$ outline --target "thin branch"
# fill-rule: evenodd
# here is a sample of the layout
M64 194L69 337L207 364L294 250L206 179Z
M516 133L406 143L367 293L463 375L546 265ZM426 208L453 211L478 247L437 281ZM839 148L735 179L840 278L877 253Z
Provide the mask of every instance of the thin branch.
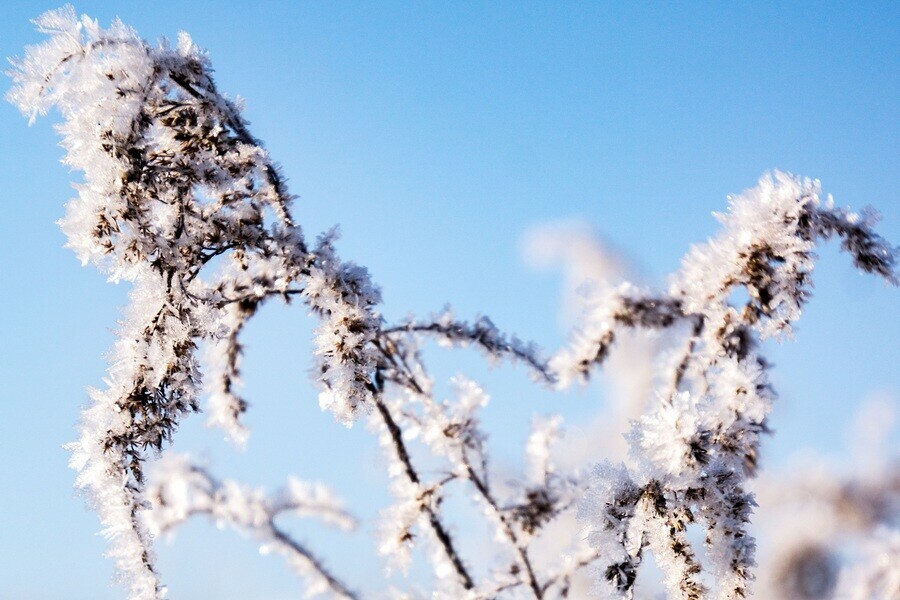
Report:
M391 438L397 457L403 466L405 475L410 482L416 485L421 485L421 479L412 463L408 449L403 439L402 432L381 397L381 390L377 390L373 396L376 409ZM453 543L452 538L434 509L427 503L423 502L420 509L426 514L429 524L437 539L454 568L463 586L467 590L475 589L474 581L462 561Z

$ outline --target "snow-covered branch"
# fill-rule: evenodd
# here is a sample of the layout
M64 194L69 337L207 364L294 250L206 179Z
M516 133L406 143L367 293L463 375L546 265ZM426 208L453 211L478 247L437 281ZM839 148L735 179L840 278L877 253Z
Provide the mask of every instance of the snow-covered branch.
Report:
M570 344L546 361L536 347L498 329L487 316L461 322L449 310L432 318L387 325L380 312L381 294L364 267L338 257L334 229L309 246L291 214L291 196L277 167L241 115L240 106L217 91L209 58L183 33L176 46L147 44L120 21L105 29L68 7L45 14L35 22L47 38L13 63L10 99L30 120L54 107L59 111L66 164L84 175L61 223L71 250L111 278L131 284L129 303L117 332L105 389L91 391L77 441L69 445L78 483L99 516L119 571L135 599L161 598L166 592L155 566L152 537L199 513L253 534L311 582L310 590L354 597L312 551L277 527L275 516L287 512L310 515L345 528L352 521L326 490L294 481L277 498L215 477L181 457L164 455L151 482L145 476L144 462L167 448L184 417L201 410L202 391L208 392L208 421L244 444L249 434L241 418L248 404L239 393L243 329L268 300L301 301L316 320L313 378L322 408L348 427L364 416L379 436L396 502L383 512L379 550L393 567L406 568L412 552L425 542L438 594L449 598L566 597L581 572L592 568L611 594L631 599L647 553L654 555L670 597L735 599L748 597L756 566L755 542L747 527L756 501L747 484L756 474L760 442L775 395L759 345L761 338L788 336L810 295L815 243L837 236L857 267L897 285L896 250L874 231L875 212L853 213L822 201L819 183L779 172L763 177L757 186L731 199L719 236L691 249L664 291L616 282L589 295ZM465 377L454 378L455 399L439 400L418 346L427 337L444 345L477 347L493 364L505 358L525 365L535 380L561 388L588 378L629 331L663 332L676 341L656 374L654 401L634 409L627 464L602 463L591 471L563 467L553 454L564 427L557 417L537 419L526 445L527 473L503 481L492 464L479 411L489 402L486 392ZM443 508L444 498L456 491L471 498L492 531L492 563L485 568L463 555L460 529ZM858 577L891 590L891 573L873 568ZM692 525L705 530L705 549L699 549L686 531ZM576 505L586 535L572 532ZM896 554L896 536L886 535L888 551ZM565 546L553 538L569 526Z
M342 504L324 485L306 483L292 477L285 488L272 497L268 497L260 490L252 489L230 480L218 481L204 469L192 463L186 456L169 453L154 466L151 482L146 489L146 496L153 504L153 510L144 513L148 528L152 534L157 535L169 532L192 516L205 515L221 526L228 525L253 536L258 542L263 553L278 553L285 557L291 568L307 581L307 597L329 592L333 597L356 598L355 594L329 571L312 551L294 539L276 524L276 518L285 514L316 518L325 524L347 531L354 529L357 522L342 508Z
M436 337L440 344L448 346L474 346L483 352L488 359L494 362L506 357L523 363L530 369L537 380L553 383L555 378L546 361L542 358L538 349L533 343L524 343L515 336L508 336L501 332L487 316L479 317L472 323L456 320L451 309L446 309L428 321L409 321L397 326L385 329L384 334L407 333L417 333Z

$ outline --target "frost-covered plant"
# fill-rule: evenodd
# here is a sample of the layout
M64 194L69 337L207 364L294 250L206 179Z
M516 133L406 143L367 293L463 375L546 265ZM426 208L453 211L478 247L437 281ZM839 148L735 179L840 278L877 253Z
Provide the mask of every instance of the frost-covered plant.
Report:
M250 489L233 481L218 482L207 470L191 463L187 456L169 453L154 465L155 473L145 491L145 496L152 502L154 509L146 513L146 523L151 534L158 535L170 531L193 515L204 514L220 525L229 525L251 534L259 540L264 553L276 552L284 556L296 573L308 580L307 594L314 595L329 591L340 597L355 598L354 594L335 578L314 554L300 543L294 540L275 523L275 518L285 513L317 518L326 524L345 530L352 530L356 525L355 520L342 508L342 504L324 485L306 483L292 477L285 488L272 498L266 497L262 491Z
M242 329L268 299L300 300L319 321L315 339L315 377L321 406L346 426L366 416L384 448L396 504L384 511L379 548L391 567L405 569L412 552L424 544L434 572L435 597L566 597L577 573L594 566L609 591L630 598L645 552L653 552L672 597L699 598L711 595L694 545L684 531L691 522L703 525L718 598L746 596L754 565L754 543L746 528L754 501L745 484L755 473L759 443L774 394L766 376L767 363L757 352L757 337L788 334L807 297L816 241L838 236L858 267L895 283L894 250L872 231L873 213L848 213L820 200L819 184L777 172L732 201L720 236L692 250L667 291L651 292L627 283L597 291L569 346L547 362L533 346L501 332L486 316L466 323L447 311L427 319L390 324L379 313L380 294L364 268L338 258L330 231L310 246L291 214L291 198L280 172L242 118L240 107L217 91L208 57L183 33L175 47L148 45L120 21L105 29L68 7L42 15L35 23L49 38L13 64L10 98L30 119L57 107L67 164L85 176L61 223L71 249L115 280L131 282L130 303L120 327L105 390L93 390L82 419L80 439L69 445L79 487L100 517L115 562L134 599L166 595L155 566L152 538L198 512L251 533L309 578L312 591L350 597L355 594L304 545L286 536L273 521L281 512L302 512L349 526L350 520L327 490L294 481L275 499L232 482L220 482L185 458L164 457L149 482L144 463L167 447L183 418L198 410L205 390L209 424L223 428L239 444L248 438L241 418L248 404L239 396ZM678 342L666 369L657 374L656 398L632 428L629 465L602 464L589 474L561 468L550 456L561 425L558 418L536 419L527 447L528 473L512 485L495 483L478 412L489 400L477 383L457 377L455 400L437 399L419 348L424 339L480 349L489 359L521 362L540 383L563 387L586 376L604 360L625 329L671 330ZM494 528L495 562L481 573L462 555L442 503L452 490L466 490ZM539 551L553 525L572 515L577 505L588 536L573 536L562 556ZM736 306L731 296L739 287L749 299Z
M590 490L581 508L593 544L608 563L603 577L614 591L630 597L645 549L649 548L662 568L668 593L672 597L699 598L712 594L720 598L745 598L755 563L755 542L746 529L755 502L745 483L756 473L759 446L774 395L766 373L769 364L757 353L758 338L788 335L808 296L816 240L838 236L858 267L896 285L894 249L870 229L876 217L870 212L859 215L834 208L831 200L821 202L819 183L779 173L762 179L757 187L731 199L729 213L719 216L724 231L705 244L693 247L672 279L667 293L647 293L626 284L601 298L587 316L586 325L569 350L558 355L552 363L565 381L588 374L591 367L602 362L618 331L630 327L669 328L685 322L690 332L660 378L655 405L634 424L630 434L631 466L602 465L595 470ZM709 591L694 547L685 534L692 522L703 526L715 588ZM736 288L744 288L747 300L736 307L731 301Z

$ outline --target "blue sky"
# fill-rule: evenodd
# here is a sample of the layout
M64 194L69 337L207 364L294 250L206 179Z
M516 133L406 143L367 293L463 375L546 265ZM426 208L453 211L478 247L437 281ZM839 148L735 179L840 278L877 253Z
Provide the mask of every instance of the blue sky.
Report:
M884 214L881 233L900 243L900 39L900 6L896 3L711 3L404 3L162 2L146 3L82 2L75 7L107 24L117 14L150 40L186 29L211 54L221 90L245 97L252 128L284 168L308 237L340 223L342 255L367 266L383 288L387 318L433 312L449 301L463 318L488 313L498 325L553 350L565 339L556 319L561 277L529 270L518 255L521 236L530 227L549 220L582 218L631 259L650 280L661 282L689 247L716 231L710 212L725 208L725 196L752 186L764 171L776 168L820 179L839 205L874 205ZM0 246L4 292L0 298L0 390L0 516L0 599L117 598L95 518L73 494L62 444L72 439L87 385L100 385L113 327L127 290L78 265L54 223L72 192L49 117L30 128L10 104L0 104L0 178L5 208ZM816 275L815 297L800 322L797 342L770 349L780 396L763 461L776 466L804 446L839 456L844 428L861 401L875 392L900 397L898 353L900 294L857 272L832 248L825 248ZM254 432L248 451L239 456L192 418L175 443L207 456L216 472L274 488L288 474L329 481L365 515L388 499L378 488L376 446L361 426L348 433L319 412L307 376L310 323L302 309L270 306L248 332L247 389ZM292 597L297 585L278 560L257 557L252 543L200 523L184 528L173 546L161 545L161 565L177 597L206 597ZM531 411L571 410L577 420L603 400L592 391L555 400L531 390L521 370L485 371L474 356L437 354L439 373L466 371L485 381L494 401L487 422L503 426L493 435L501 459L512 461ZM53 5L11 1L0 7L0 53L10 57L40 39L27 21ZM339 535L322 538L335 568L346 565ZM355 582L361 586L377 574L377 566L359 557ZM353 539L361 557L372 540L365 530Z

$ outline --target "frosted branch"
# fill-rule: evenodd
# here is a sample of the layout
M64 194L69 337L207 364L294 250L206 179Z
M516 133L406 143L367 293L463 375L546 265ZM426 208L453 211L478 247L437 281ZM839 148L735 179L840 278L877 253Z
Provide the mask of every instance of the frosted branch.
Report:
M565 596L578 570L595 567L601 586L614 595L632 599L646 551L654 554L670 596L691 599L747 597L755 570L755 543L747 528L756 499L748 490L775 395L758 342L767 337L788 337L810 295L815 243L838 236L857 268L897 285L896 250L873 230L878 217L870 209L857 214L821 201L819 183L776 172L730 201L719 235L691 249L663 292L626 284L589 294L584 315L568 346L546 361L536 347L500 331L487 316L461 322L449 310L430 319L387 326L379 311L381 295L365 268L337 256L334 229L309 246L290 213L291 196L278 169L241 115L239 106L217 91L208 57L184 34L175 46L150 46L119 21L105 29L68 7L42 15L35 23L48 38L12 64L13 87L7 97L30 119L57 108L66 164L84 175L61 223L72 251L110 277L131 284L129 303L118 329L104 390L92 390L76 442L68 445L77 484L98 514L118 570L136 600L165 597L155 566L150 533L167 531L194 514L203 514L252 534L310 581L310 590L354 597L311 551L276 526L277 514L307 514L344 528L353 523L326 489L294 481L276 498L213 476L176 456L162 458L158 479L146 483L143 463L166 448L184 417L199 410L202 389L209 393L209 420L241 444L249 434L240 420L248 405L240 395L241 331L268 300L301 301L316 319L314 380L322 407L348 428L365 414L379 434L397 503L385 512L380 551L403 569L419 534L426 540L438 592L449 597L486 598L503 593ZM686 335L659 377L654 403L631 425L628 465L600 465L586 478L577 470L559 470L550 453L561 426L559 419L537 420L527 446L528 474L505 488L493 478L479 412L488 396L476 383L457 377L455 400L438 401L417 344L426 336L448 346L477 348L492 361L507 359L524 364L537 381L565 387L601 366L622 333L633 328ZM493 528L500 565L483 578L464 559L441 501L456 486L466 489ZM578 496L589 548L578 544L562 565L537 559L541 536L571 513ZM875 569L859 578L869 590L896 590L890 571ZM693 523L705 530L707 562L684 532ZM838 497L863 505L847 488ZM202 363L196 349L205 343L210 350ZM436 476L420 465L441 463ZM888 554L895 555L896 542L888 535ZM414 453L431 452L428 463Z
M283 514L317 518L324 523L347 531L355 528L356 522L342 507L342 503L326 488L320 484L310 484L292 478L286 487L273 497L266 497L262 491L252 489L229 480L219 482L204 469L190 463L189 459L181 455L169 454L156 465L146 495L153 504L152 510L145 512L144 517L150 531L155 535L167 533L194 515L205 515L220 525L229 525L254 537L264 553L274 552L284 556L291 568L307 581L306 597L326 593L341 598L357 598L354 594L324 566L324 562L301 543L293 539L276 524L276 518Z
M447 309L432 320L419 322L411 321L398 326L385 329L384 333L388 335L399 333L415 333L435 336L442 344L450 346L467 346L472 345L478 348L492 360L499 360L505 357L521 362L527 366L537 379L550 383L554 383L554 376L534 344L524 343L516 337L503 334L488 317L482 316L476 319L474 323L456 320L451 310Z

